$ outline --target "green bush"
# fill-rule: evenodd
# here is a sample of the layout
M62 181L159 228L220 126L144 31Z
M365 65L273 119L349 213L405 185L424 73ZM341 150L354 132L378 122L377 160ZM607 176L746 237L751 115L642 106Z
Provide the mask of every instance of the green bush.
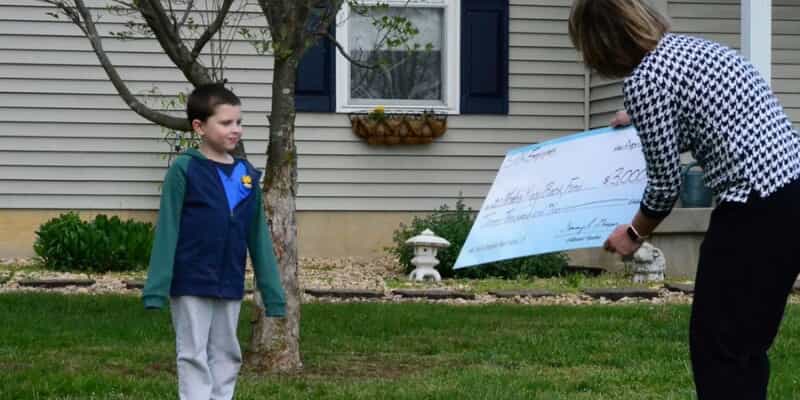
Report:
M93 221L82 221L77 213L71 212L52 219L41 225L36 233L37 237L34 246L34 251L42 260L45 268L60 271L93 272L122 271L136 270L147 265L154 237L153 224L131 220L123 221L115 216L98 215Z
M387 248L390 253L397 257L408 273L415 267L410 263L413 256L413 249L404 244L406 240L421 233L424 229L430 229L437 235L449 241L451 246L443 249L439 249L437 257L440 263L436 268L443 277L474 278L479 279L489 277L496 277L509 279L539 277L548 277L560 275L567 263L567 256L563 253L553 253L502 261L465 269L453 270L453 266L475 220L475 214L471 208L465 206L463 200L459 199L452 210L445 204L429 215L422 217L414 217L409 225L401 223L399 228L394 231L393 238L394 246Z

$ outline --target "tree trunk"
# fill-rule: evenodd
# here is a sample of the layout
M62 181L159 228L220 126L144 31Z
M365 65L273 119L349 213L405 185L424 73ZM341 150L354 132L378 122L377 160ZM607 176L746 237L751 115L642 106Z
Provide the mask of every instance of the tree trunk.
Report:
M297 235L296 214L297 164L295 141L295 114L294 93L297 61L292 57L276 57L275 61L270 119L270 138L267 152L268 160L263 188L266 214L268 219L282 282L286 297L286 319L266 318L260 298L255 311L252 338L246 360L247 365L260 371L283 372L300 370L302 366L299 344L300 298L298 279Z

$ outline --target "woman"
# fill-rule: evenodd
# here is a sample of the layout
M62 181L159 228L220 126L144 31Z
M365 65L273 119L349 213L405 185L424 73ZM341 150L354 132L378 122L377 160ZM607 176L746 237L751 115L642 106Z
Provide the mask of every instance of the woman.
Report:
M706 183L713 189L719 201L700 250L690 328L690 352L697 394L700 399L765 399L769 377L768 349L776 336L789 293L798 273L800 250L793 229L800 221L800 139L775 95L758 71L733 50L716 43L697 38L669 33L668 20L642 0L575 0L569 22L570 38L589 66L606 77L625 78L623 92L626 112L619 113L611 125L633 123L639 132L647 165L648 181L640 208L630 224L617 227L607 240L604 248L625 256L632 254L672 209L680 191L680 152L690 151L704 169Z

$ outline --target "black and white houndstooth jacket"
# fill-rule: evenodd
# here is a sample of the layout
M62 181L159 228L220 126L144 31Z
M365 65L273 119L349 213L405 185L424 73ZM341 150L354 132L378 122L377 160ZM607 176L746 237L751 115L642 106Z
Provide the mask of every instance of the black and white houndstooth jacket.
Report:
M681 183L680 153L690 151L695 159L703 166L706 183L722 201L745 202L752 191L764 198L800 175L800 139L772 90L755 68L732 49L704 39L668 33L625 81L623 89L625 107L638 131L642 143L648 171L648 183L642 201L642 212L653 217L662 217L668 214L678 197Z

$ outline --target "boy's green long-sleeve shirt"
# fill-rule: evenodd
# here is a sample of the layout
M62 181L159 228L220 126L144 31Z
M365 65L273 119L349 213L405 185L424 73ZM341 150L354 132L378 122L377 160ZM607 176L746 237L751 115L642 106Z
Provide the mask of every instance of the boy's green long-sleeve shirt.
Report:
M212 197L208 195L219 183L212 180L218 179L216 169L201 153L190 149L186 154L178 157L168 171L164 181L153 249L143 296L144 305L148 308L163 308L169 295L193 295L228 298L236 297L241 298L243 290L244 265L230 265L239 263L224 258L225 246L238 250L242 245L219 242L220 232L228 232L227 240L244 240L250 255L256 277L256 284L265 305L267 316L280 317L285 315L285 299L278 271L276 258L272 250L272 239L266 222L261 191L258 182L259 173L244 160L238 161L246 164L252 180L248 202L242 205L243 210L231 210L229 215L221 215L219 202L225 202L225 193ZM238 227L235 218L246 218L243 222L246 231L240 235L229 226ZM235 288L231 288L230 282L231 276L237 276L238 281ZM217 269L212 269L210 260L217 260ZM199 188L192 188L187 186L196 184ZM196 198L205 194L206 198Z
M149 264L147 279L143 291L143 300L146 308L163 308L167 301L173 275L175 252L177 246L181 215L184 199L186 180L186 172L189 158L178 157L168 170L163 183L158 216L154 241Z

